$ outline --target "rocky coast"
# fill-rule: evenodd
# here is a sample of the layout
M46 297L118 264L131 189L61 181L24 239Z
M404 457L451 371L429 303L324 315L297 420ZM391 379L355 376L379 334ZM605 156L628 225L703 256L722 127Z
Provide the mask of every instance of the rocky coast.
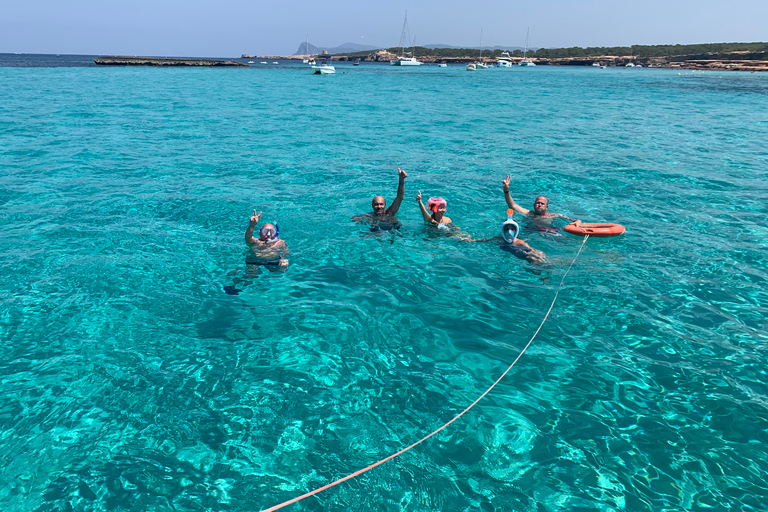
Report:
M157 57L139 57L114 56L110 57L99 57L93 60L98 65L125 66L222 66L243 66L247 67L247 64L235 61L202 59L177 58Z

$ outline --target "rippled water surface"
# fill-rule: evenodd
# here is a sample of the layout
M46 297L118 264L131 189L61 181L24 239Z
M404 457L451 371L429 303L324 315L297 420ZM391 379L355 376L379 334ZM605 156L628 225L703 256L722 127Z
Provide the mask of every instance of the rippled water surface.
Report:
M287 510L599 511L768 510L768 382L766 375L768 136L768 75L658 70L527 68L468 73L461 67L405 69L338 64L336 76L313 76L302 65L285 64L237 69L176 69L71 67L0 67L0 506L3 511L261 510L314 489L395 452L451 419L489 386L514 359L542 321L581 239L524 231L522 237L548 256L548 266L531 266L491 243L466 243L423 226L415 195L446 197L449 217L464 231L478 238L495 236L506 215L500 180L512 175L512 197L528 208L539 193L549 196L551 210L587 221L622 223L628 230L621 238L589 239L559 293L558 302L528 352L489 396L447 430L400 457ZM265 211L262 221L276 222L291 251L288 272L247 274L242 237L253 209ZM399 166L408 173L400 234L372 234L349 217L370 210L371 197L380 194L393 201ZM223 293L234 282L241 294Z

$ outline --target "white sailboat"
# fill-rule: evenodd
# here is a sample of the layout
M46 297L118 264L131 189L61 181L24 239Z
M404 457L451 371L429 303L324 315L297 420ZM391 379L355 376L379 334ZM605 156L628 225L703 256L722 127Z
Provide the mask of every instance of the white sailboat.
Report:
M526 57L529 40L529 29L528 27L526 38L525 48L523 58L518 64L518 66L525 67L533 67L537 65L530 59L527 59Z
M406 13L400 40L401 54L397 59L389 61L392 66L418 66L422 64L413 55L413 50L415 47L415 38L414 41L411 52L405 52L405 44L410 41L410 36L407 24L407 10ZM406 53L412 54L410 57L406 57Z
M305 49L305 55L307 55L309 54L308 43L308 33L305 40L305 46L304 51ZM305 64L309 64L309 58L305 58L301 61Z
M482 62L482 53L483 49L482 40L482 29L481 29L480 52L477 62L467 64L467 70L470 71L480 70L484 69L488 69L488 65Z

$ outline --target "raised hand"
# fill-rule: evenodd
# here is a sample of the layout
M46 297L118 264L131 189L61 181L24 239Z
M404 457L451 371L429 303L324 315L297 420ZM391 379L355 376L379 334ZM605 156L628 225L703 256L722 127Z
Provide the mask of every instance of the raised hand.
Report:
M507 175L506 179L501 182L503 187L503 191L508 192L511 178L510 175Z
M400 181L401 180L405 180L403 179L407 178L407 173L398 167L398 172Z
M421 190L420 192L419 190L416 198L418 202L421 202L422 200Z
M255 208L253 211L253 215L250 219L250 223L254 225L257 223L258 223L259 219L262 214L261 210L257 215Z

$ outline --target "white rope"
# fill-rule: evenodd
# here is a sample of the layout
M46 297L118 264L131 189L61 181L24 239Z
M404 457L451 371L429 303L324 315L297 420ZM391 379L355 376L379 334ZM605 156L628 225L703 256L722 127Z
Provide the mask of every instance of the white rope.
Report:
M529 347L543 326L553 308L566 277L579 256L589 236L590 235L586 235L576 255L561 279L558 288L546 314L535 332L528 342L515 359L496 381L470 405L452 419L437 429L416 442L385 458L366 467L328 484L307 493L264 510L261 512L271 512L297 502L353 478L374 468L410 450L438 433L457 420L471 409L493 389L506 375L515 365Z

